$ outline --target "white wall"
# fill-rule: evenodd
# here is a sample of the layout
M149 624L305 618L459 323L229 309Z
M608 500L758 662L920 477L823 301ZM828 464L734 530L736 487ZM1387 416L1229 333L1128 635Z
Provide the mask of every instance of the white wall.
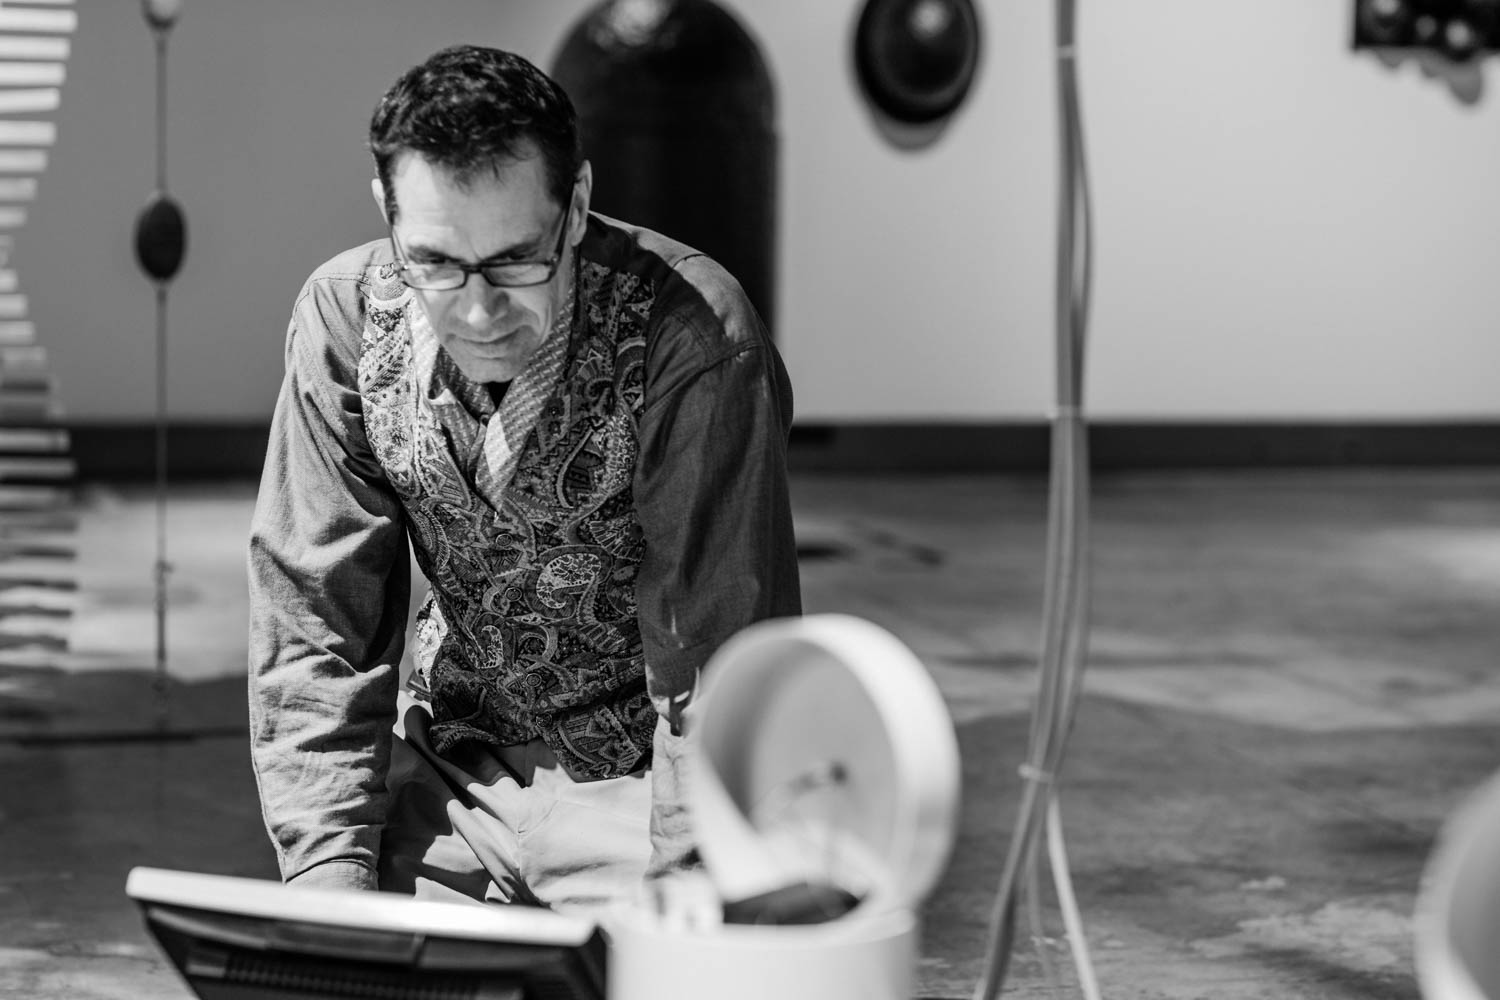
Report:
M1396 71L1348 48L1350 0L1081 0L1081 67L1098 218L1090 397L1096 415L1135 418L1409 418L1500 416L1500 338L1491 331L1491 266L1500 259L1500 113L1492 96L1466 107L1411 67ZM765 47L780 92L782 173L777 329L796 385L800 421L1038 418L1050 402L1054 168L1050 3L1045 0L982 0L987 45L974 95L933 148L903 152L883 141L855 92L846 51L859 0L733 0L732 6ZM175 419L265 419L275 398L287 311L305 273L344 246L380 235L363 132L374 101L398 72L444 44L465 39L510 47L547 66L586 0L426 0L421 4L347 0L191 0L171 42L170 187L189 216L189 256L173 291L169 402ZM132 259L132 224L153 183L151 41L133 1L79 0L80 24L58 120L61 137L14 259L70 417L98 421L148 419L154 409L153 294Z
M381 235L381 221L367 188L372 164L364 145L368 117L381 93L403 69L455 40L485 40L543 57L556 30L528 33L527 19L507 16L507 8L540 9L547 5L448 0L401 3L359 0L189 0L169 43L169 187L187 212L189 253L172 291L169 409L179 420L268 418L280 380L283 340L292 301L307 272L342 248ZM135 1L80 0L80 22L58 119L59 138L28 227L17 239L16 265L69 416L82 420L142 419L154 413L154 309L152 288L136 268L132 247L134 218L154 185L152 42Z
M1254 4L1193 0L1133 0L1115 3L1085 2L1085 80L1098 183L1100 250L1094 395L1101 412L1137 415L1421 417L1500 415L1500 316L1494 294L1500 263L1500 102L1492 92L1478 106L1465 106L1411 65L1392 71L1369 54L1349 51L1349 0L1261 0Z

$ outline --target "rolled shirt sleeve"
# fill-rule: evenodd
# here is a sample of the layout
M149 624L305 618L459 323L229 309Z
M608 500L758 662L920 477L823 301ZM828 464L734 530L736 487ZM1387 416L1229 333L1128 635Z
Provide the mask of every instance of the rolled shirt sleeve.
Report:
M707 258L695 257L677 265L688 281L669 297L662 327L648 352L648 394L640 425L640 450L633 490L646 545L635 585L649 693L660 716L653 760L652 873L666 870L687 853L689 835L682 797L678 735L670 731L705 662L724 641L749 624L763 619L801 614L801 597L786 469L786 443L791 420L791 389L784 367L760 320L728 274Z
M287 335L285 375L275 409L249 544L249 692L252 757L264 815L284 879L313 884L374 888L380 837L386 810L385 782L410 591L409 558L402 509L376 462L364 433L357 381L359 313L339 300L332 281L312 279L298 300Z

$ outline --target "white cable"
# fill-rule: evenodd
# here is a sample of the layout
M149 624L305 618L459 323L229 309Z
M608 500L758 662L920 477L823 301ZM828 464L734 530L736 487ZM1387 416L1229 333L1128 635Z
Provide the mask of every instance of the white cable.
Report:
M1047 552L1038 694L1032 713L1027 756L1022 768L1022 798L990 921L990 942L975 1000L995 1000L1003 986L1016 933L1017 897L1027 881L1037 886L1037 841L1044 827L1079 977L1090 1000L1100 996L1083 937L1064 852L1051 850L1062 845L1054 783L1076 715L1087 653L1089 603L1087 430L1082 406L1087 325L1091 292L1091 213L1077 93L1074 21L1077 0L1055 0L1060 160L1056 320L1057 363L1048 508Z
M1057 997L1061 991L1061 982L1048 947L1048 937L1042 909L1042 895L1043 873L1040 853L1033 843L1033 852L1036 856L1028 862L1025 889L1033 949L1037 954L1048 993Z
M1052 871L1060 908L1079 981L1080 989L1086 1000L1101 1000L1101 995L1091 960L1079 910L1073 890L1062 829L1058 798L1055 793L1049 797L1047 821L1048 856Z

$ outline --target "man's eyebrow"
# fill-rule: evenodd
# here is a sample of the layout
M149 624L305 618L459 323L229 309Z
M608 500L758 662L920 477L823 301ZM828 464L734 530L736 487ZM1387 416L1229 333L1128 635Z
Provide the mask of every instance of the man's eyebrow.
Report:
M431 248L418 245L405 246L406 255L410 260L432 263L441 263L454 262L455 259L446 254Z
M544 235L539 235L526 240L518 241L491 254L474 263L488 263L506 260L531 259L537 255ZM408 255L411 259L434 263L469 263L469 261L455 257L443 251L417 241L405 246Z

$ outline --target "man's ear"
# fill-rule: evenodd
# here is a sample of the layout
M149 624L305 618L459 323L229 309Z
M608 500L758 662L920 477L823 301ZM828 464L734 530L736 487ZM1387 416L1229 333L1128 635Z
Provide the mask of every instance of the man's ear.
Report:
M391 222L387 214L387 210L384 187L378 177L373 177L370 182L372 195L376 202L382 217L388 227Z
M573 194L573 204L577 209L577 217L574 222L574 230L569 239L569 244L575 244L581 240L587 225L587 217L590 207L592 184L592 171L590 161L584 160L580 167Z

